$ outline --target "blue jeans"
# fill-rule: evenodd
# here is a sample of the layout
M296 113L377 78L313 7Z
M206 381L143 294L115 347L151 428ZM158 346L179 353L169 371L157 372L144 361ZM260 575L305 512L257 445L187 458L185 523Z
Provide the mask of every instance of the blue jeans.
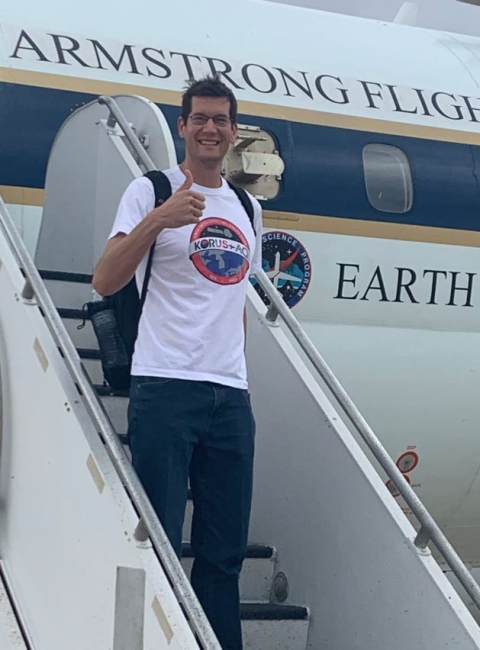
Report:
M176 553L180 555L189 476L194 508L191 536L191 543L195 557L191 577L192 585L221 645L224 650L242 650L240 621L239 576L246 551L252 492L255 424L247 391L209 382L137 376L132 378L128 416L129 422L129 439L133 465Z

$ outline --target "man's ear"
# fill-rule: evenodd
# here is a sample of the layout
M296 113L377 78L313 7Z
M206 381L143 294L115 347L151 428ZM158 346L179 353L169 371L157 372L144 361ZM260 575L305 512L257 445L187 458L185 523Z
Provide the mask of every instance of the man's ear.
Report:
M238 126L236 123L232 125L232 131L230 139L230 143L233 144L234 144L237 138L238 130Z
M182 138L184 138L184 131L186 127L186 125L182 116L180 116L177 121L177 125L179 136Z

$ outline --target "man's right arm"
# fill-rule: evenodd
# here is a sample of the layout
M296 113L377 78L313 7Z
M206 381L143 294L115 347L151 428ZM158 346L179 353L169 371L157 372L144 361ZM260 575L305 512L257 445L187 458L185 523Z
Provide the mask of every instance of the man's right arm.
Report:
M102 296L110 295L120 290L130 281L146 252L151 246L162 229L160 219L156 219L153 211L128 234L120 232L108 241L101 257L95 268L92 284L95 290Z
M156 239L159 233L166 228L176 228L191 224L197 223L205 207L203 195L190 190L193 180L190 172L186 171L186 181L165 203L151 211L129 234L120 232L109 240L95 269L92 283L95 290L102 296L110 295L122 289L132 278L139 264Z

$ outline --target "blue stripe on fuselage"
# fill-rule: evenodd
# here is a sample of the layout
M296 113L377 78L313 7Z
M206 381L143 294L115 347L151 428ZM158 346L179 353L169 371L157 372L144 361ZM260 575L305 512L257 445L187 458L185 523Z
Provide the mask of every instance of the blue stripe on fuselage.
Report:
M239 115L239 122L259 126L272 134L278 143L279 151L286 165L279 197L264 204L269 210L385 222L480 231L480 202L475 165L480 166L480 147L469 145L315 125L249 115ZM55 136L65 119L78 107L95 99L97 95L0 82L0 140L1 146L0 185L43 188L49 153ZM411 163L414 188L414 206L407 214L392 214L375 210L370 204L366 194L362 155L364 146L371 143L382 143L398 147L406 153ZM183 156L183 141L178 137L176 125L179 109L170 105L160 105L174 135L178 158Z

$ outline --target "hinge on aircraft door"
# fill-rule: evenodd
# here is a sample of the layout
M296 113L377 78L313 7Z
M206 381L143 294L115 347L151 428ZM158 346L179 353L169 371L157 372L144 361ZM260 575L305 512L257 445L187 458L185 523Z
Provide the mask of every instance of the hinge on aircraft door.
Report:
M277 196L280 189L280 182L285 165L276 148L276 144L272 136L258 127L246 125L238 125L238 132L236 141L231 147L225 159L224 166L224 173L227 179L247 190L258 199L265 200L271 200Z

